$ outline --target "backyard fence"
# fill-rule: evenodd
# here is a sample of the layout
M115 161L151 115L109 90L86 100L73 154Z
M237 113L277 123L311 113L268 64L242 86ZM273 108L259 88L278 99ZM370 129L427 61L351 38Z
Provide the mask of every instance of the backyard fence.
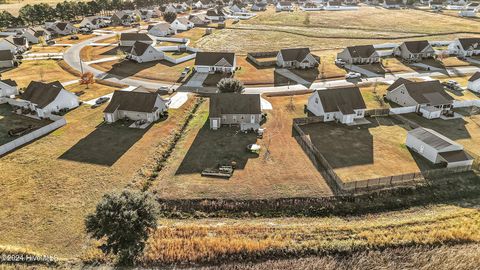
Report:
M66 124L66 120L62 117L47 125L33 131L27 134L7 143L0 146L0 155L2 155L15 149L36 139L47 134L52 131L57 129L65 125Z
M263 67L267 67L276 65L277 61L276 62L276 58L272 60L264 61L260 61L259 59L263 58L267 58L276 57L278 53L278 51L271 51L269 52L257 52L247 53L247 58L251 61L258 66Z
M386 109L373 109L365 110L364 115L366 117L384 116L388 116L390 113L390 109L388 108L384 108Z
M404 107L390 108L390 114L397 114L395 115L402 114L412 113L416 112L417 107L415 106L410 106L408 107Z

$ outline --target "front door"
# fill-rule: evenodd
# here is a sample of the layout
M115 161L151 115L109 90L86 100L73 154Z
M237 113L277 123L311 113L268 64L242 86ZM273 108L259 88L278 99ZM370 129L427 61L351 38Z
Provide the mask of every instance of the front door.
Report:
M251 115L250 123L251 122L253 125L255 122L255 115Z
M217 119L213 119L212 122L212 129L217 129L218 127L218 120Z

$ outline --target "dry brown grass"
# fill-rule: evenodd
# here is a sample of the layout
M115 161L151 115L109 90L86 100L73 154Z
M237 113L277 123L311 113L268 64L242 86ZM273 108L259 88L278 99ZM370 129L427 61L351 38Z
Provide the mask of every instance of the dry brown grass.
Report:
M97 82L93 84L90 84L87 89L87 85L83 85L79 83L72 84L67 86L66 89L67 90L74 93L82 91L86 93L79 96L80 100L85 101L100 97L113 92L121 88L107 86Z

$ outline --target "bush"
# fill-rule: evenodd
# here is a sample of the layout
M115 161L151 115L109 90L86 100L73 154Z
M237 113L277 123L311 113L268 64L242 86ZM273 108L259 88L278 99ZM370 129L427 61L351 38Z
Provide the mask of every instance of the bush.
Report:
M241 93L244 89L245 88L243 84L243 83L236 79L232 78L223 78L218 82L217 87L218 87L220 92L225 93Z
M165 12L163 15L164 20L169 23L172 23L177 18L177 14L174 12L168 11L170 12Z
M143 250L148 234L149 229L155 228L157 224L157 207L156 203L148 193L136 192L126 190L119 194L106 194L97 206L95 213L88 215L85 222L87 232L94 238L98 240L105 239L106 243L99 247L104 253L108 254L112 253L119 256L119 263L124 264L132 264L134 260Z

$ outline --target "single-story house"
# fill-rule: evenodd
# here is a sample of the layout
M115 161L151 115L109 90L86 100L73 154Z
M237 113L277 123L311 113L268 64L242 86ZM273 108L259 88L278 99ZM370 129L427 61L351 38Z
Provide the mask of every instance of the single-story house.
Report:
M438 10L443 9L444 5L445 7L446 1L444 0L430 0L428 3L430 8L434 10Z
M131 11L124 10L120 10L116 12L115 12L110 19L112 25L116 26L119 25L129 25L136 21L136 14Z
M48 23L47 22L45 26L49 32L53 33L53 34L65 36L63 35L69 35L73 34L77 32L77 30L73 25L72 23L68 22L63 22L59 21L59 22Z
M336 8L342 7L342 3L343 5L342 1L338 0L331 0L327 2L327 6L329 7Z
M14 54L17 54L15 53L19 52L19 48L14 42L11 38L13 36L11 36L1 39L0 40L0 50L8 50Z
M17 84L14 80L8 79L4 79L6 80L0 80L0 98L3 97L8 97L16 95L18 95L18 91Z
M261 103L259 94L247 94L225 93L214 94L210 97L209 116L210 128L214 130L218 129L223 125L239 125L241 130L258 129L262 120Z
M467 88L472 91L475 92L480 93L480 71L478 71L470 77L468 81L468 84Z
M435 55L435 51L431 45L427 40L422 40L418 41L406 41L394 49L394 55L400 57L404 60L409 61L420 61L425 58L433 58Z
M438 80L415 82L403 78L399 78L391 85L387 89L386 98L391 101L403 107L411 107L416 106L415 112L421 112L424 117L429 119L438 118L445 113L451 111L453 104L453 97L446 93L442 84Z
M276 5L276 12L287 11L292 11L294 10L294 6L293 6L292 2L286 1L278 1Z
M147 21L151 19L153 15L153 10L145 9L140 9L139 12L142 20Z
M347 63L352 64L367 64L376 63L380 62L380 56L376 50L373 45L358 45L356 46L350 46L346 48L341 52L337 54L337 59L340 59Z
M162 60L164 58L164 54L162 51L158 50L155 48L150 44L139 41L136 41L131 48L127 55L127 58L137 62L138 63L139 63Z
M314 56L311 52L309 48L292 48L288 49L283 49L278 52L277 57L277 66L285 68L313 68L319 66L319 58Z
M324 8L321 5L315 2L304 2L300 8L300 9L306 11L314 11L321 10Z
M401 0L384 0L383 3L383 7L389 9L400 8L403 3L403 1Z
M80 23L80 28L88 28L92 30L97 29L104 27L105 27L108 25L102 17L98 16L88 16L90 17L85 17Z
M196 9L205 9L210 8L214 6L214 2L213 1L208 1L206 0L202 1L198 1L192 5Z
M21 53L25 52L30 47L27 38L22 36L8 36L0 41L0 49L7 49L11 50L13 54Z
M225 19L225 15L221 8L211 8L213 9L208 9L206 13L206 18L212 21L224 21Z
M245 7L241 5L240 6L235 4L229 7L230 11L234 13L234 14L237 13L246 13L247 11Z
M144 120L151 123L156 121L168 110L167 101L162 99L156 92L143 91L141 86L131 91L114 91L112 98L110 102L104 111L104 120L109 123L115 122L118 120L127 118L135 121L140 120Z
M42 38L46 43L50 38L50 33L45 29L41 27L29 27L19 32L17 36L24 37L26 38L29 44L39 44Z
M51 83L47 83L32 81L21 95L19 100L9 101L13 105L19 106L36 112L37 116L41 118L48 118L53 113L58 112L61 110L69 110L79 106L79 101L76 95L64 89L61 83L57 81Z
M359 87L348 87L344 88L334 88L323 90L315 90L308 100L307 108L313 115L323 117L323 122L336 121L346 124L350 124L354 123L356 119L364 118L364 113L366 109L366 106L360 91Z
M133 46L134 43L138 41L149 44L156 44L156 39L153 38L153 37L146 33L141 33L129 32L127 33L121 33L120 36L119 42L119 46L125 47L129 47Z
M0 50L0 68L9 68L14 66L15 64L15 58L13 54L10 50L6 49L8 50Z
M468 57L474 55L480 55L480 38L458 38L448 46L449 52L456 55L460 57Z
M254 11L266 11L267 8L267 4L265 3L256 2L252 5L251 10Z
M177 32L167 23L165 22L162 23L160 23L153 25L149 25L147 29L148 33L149 34L153 36L159 37L163 37L173 35Z
M170 27L176 31L186 31L193 28L194 26L194 24L187 19L189 18L183 17L179 17L181 18L177 18L171 23Z
M465 152L463 146L455 142L441 134L431 129L420 127L407 132L406 146L419 154L434 164L446 163L447 168L463 166L471 166L473 163L473 159L469 154Z
M193 23L195 27L196 26L207 26L211 21L207 18L205 14L198 14L196 15L190 15L189 17L189 21Z
M197 52L195 60L195 69L197 72L210 73L218 72L227 73L233 73L236 68L236 60L235 53L227 52Z

